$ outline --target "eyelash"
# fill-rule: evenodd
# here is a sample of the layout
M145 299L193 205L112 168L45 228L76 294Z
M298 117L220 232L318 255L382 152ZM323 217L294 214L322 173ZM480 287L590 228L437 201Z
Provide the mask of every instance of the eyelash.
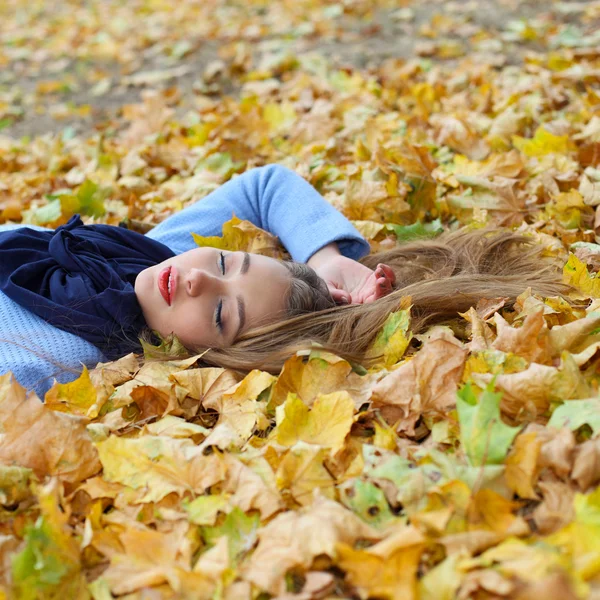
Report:
M217 307L216 312L216 322L217 326L221 333L223 332L223 325L221 317L223 304L223 300L220 300ZM222 273L225 276L225 258L223 252L219 253L220 258L220 262Z

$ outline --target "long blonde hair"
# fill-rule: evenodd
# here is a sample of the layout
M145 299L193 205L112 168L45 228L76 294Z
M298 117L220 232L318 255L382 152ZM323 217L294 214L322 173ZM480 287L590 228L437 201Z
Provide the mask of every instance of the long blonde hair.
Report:
M570 288L561 282L561 272L556 261L543 256L543 248L524 236L513 233L484 229L480 230L462 230L444 234L434 240L420 240L404 243L394 249L364 257L360 262L372 269L379 263L388 264L395 272L396 284L393 292L377 301L367 304L335 306L319 310L307 310L301 314L290 314L280 321L253 328L245 333L230 347L209 349L203 356L203 364L245 371L257 369L278 373L286 359L296 352L318 346L350 361L367 366L378 358L364 355L390 313L399 309L404 298L411 297L411 329L415 333L432 323L447 322L476 304L483 298L508 298L507 305L513 304L517 296L530 287L534 293L544 296L563 296ZM315 298L310 286L298 286L291 293L289 305L309 307L314 300L316 306L322 306L322 289L317 290ZM197 347L194 352L206 351Z

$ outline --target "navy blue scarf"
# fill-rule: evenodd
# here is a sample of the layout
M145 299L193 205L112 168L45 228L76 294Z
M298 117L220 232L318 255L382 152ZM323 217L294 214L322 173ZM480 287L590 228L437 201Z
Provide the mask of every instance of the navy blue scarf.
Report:
M55 230L39 231L25 227L0 233L0 290L13 300L56 327L85 339L95 345L112 361L138 346L137 337L145 323L134 289L134 282L140 272L175 255L167 246L136 232L109 225L83 225L79 215L75 215L64 225Z

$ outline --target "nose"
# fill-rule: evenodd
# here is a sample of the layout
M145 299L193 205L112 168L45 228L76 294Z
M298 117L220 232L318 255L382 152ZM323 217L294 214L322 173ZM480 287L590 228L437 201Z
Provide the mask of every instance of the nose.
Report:
M220 283L218 278L204 270L194 268L189 271L185 278L185 285L188 295L194 297L216 290L216 288Z

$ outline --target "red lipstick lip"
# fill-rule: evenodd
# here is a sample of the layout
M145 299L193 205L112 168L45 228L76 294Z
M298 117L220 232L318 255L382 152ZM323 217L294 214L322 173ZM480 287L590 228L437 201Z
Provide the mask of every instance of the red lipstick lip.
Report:
M157 280L157 284L160 292L163 297L170 307L171 302L171 298L169 294L168 285L169 280L171 273L171 267L167 267L159 273Z
M170 275L170 283L171 287L170 292L170 303L171 305L175 297L177 288L178 272L176 268L172 265Z

